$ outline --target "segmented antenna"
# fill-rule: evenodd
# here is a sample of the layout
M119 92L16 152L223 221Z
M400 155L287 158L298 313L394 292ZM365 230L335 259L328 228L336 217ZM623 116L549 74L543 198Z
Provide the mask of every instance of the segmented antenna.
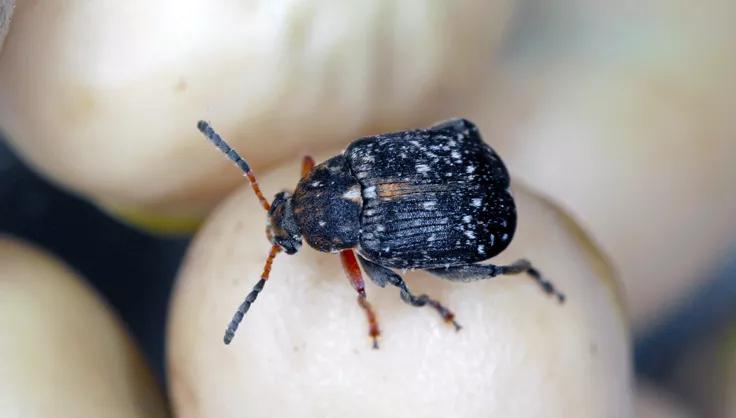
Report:
M221 137L206 121L199 121L197 127L212 143L241 169L250 182L253 190L262 205L266 211L270 211L270 203L266 200L259 187L255 176L247 162L233 149Z
M262 290L270 274L273 261L277 253L281 251L279 245L273 245L268 256L260 279L246 297L239 307L237 311L233 316L226 330L224 337L224 342L226 345L231 342L240 323L252 304L254 303L258 295Z

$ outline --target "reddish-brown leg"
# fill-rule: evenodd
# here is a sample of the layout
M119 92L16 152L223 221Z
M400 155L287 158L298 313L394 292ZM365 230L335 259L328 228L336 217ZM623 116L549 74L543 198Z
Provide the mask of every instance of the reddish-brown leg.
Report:
M340 256L343 267L353 287L358 293L358 303L365 312L369 323L369 334L372 339L374 349L378 349L378 339L380 332L376 316L370 304L367 300L364 281L355 255L352 249L340 251Z
M313 168L315 164L315 163L314 159L310 156L304 156L303 159L302 163L301 176L302 178L306 176Z

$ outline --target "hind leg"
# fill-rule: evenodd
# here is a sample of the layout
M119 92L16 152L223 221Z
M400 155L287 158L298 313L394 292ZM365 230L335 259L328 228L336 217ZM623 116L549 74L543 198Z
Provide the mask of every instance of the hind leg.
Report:
M431 273L444 278L455 281L471 281L485 279L495 277L501 275L511 275L515 274L526 273L536 281L546 294L556 296L560 303L565 302L565 296L555 288L553 284L544 278L538 270L526 259L520 259L513 263L508 265L499 266L490 264L471 264L463 266L457 266L426 270Z
M428 305L435 309L442 317L445 321L452 324L456 330L460 330L461 326L454 320L455 316L452 312L437 301L424 294L417 296L411 292L402 278L392 270L369 261L362 257L358 256L361 264L363 268L372 280L382 287L387 283L394 285L400 289L400 296L403 301L415 307L420 307Z

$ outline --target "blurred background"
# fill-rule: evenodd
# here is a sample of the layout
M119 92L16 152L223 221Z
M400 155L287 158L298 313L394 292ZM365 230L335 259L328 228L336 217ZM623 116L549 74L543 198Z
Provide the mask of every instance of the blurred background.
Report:
M198 119L210 119L259 170L306 153L339 147L362 135L419 127L453 116L465 116L478 123L487 142L502 156L513 176L553 199L574 215L608 255L621 278L630 315L641 416L736 417L736 96L736 1L643 1L522 0L437 2L368 2L358 7L326 1L113 3L2 1L0 37L6 34L0 59L0 230L39 245L68 263L98 290L121 317L163 383L163 347L167 306L177 267L199 222L242 178L216 153L203 154L194 125ZM660 402L676 413L662 413Z

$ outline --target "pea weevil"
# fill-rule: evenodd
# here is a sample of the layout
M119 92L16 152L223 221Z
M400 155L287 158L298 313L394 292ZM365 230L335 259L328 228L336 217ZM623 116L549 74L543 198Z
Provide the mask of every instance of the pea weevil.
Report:
M268 216L267 236L272 245L261 277L234 315L225 332L224 343L230 343L243 317L264 287L277 253L295 254L301 247L303 238L315 250L339 254L346 274L357 293L359 306L365 311L374 348L378 347L379 328L375 313L368 301L359 265L380 288L390 284L399 288L401 299L412 306L430 306L457 330L461 328L450 310L428 295L414 295L396 270L421 269L448 280L465 282L524 272L533 278L547 294L554 295L561 304L566 298L525 259L506 265L478 264L504 251L513 238L517 222L516 207L510 191L509 175L501 159L482 139L475 125L466 119L452 119L425 129L397 132L361 138L351 143L344 152L316 166L311 157L305 157L302 166L302 176L293 193L282 190L270 204L265 198L248 163L220 137L206 121L200 121L197 128L243 171Z

